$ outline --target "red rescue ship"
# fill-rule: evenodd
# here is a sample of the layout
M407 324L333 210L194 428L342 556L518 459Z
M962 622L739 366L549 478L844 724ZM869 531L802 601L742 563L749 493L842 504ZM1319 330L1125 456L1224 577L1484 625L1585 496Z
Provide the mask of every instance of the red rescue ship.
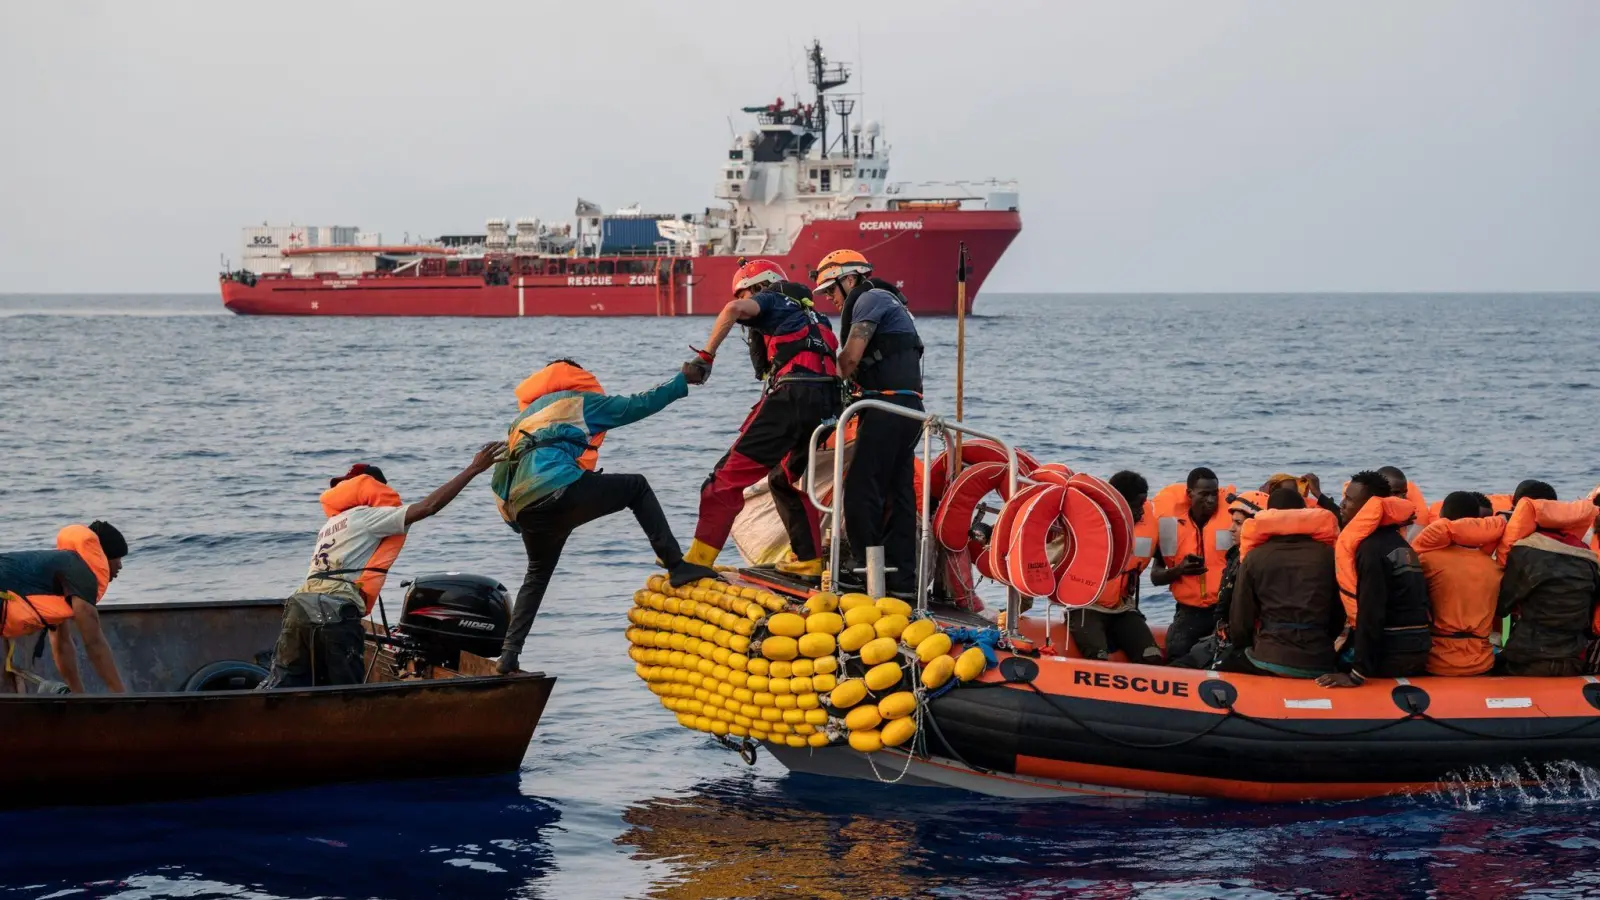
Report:
M634 207L605 215L597 205L579 199L573 223L490 219L482 234L446 235L429 241L385 244L380 235L350 227L264 226L245 228L242 266L219 277L223 303L232 312L253 315L452 316L586 316L710 314L720 309L740 257L762 257L777 261L801 281L828 251L850 248L867 255L881 276L898 282L916 314L955 314L958 299L948 263L963 242L971 253L966 295L969 309L984 281L1021 229L1017 185L1010 181L910 183L888 181L890 149L877 122L850 123L857 99L829 92L848 83L847 67L828 61L815 43L809 51L810 80L817 92L812 103L747 107L756 127L734 138L714 193L726 206L688 215L649 215Z

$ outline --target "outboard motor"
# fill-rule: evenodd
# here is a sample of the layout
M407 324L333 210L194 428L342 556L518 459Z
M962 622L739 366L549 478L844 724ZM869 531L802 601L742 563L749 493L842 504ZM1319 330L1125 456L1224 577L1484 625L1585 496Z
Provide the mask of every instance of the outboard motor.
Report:
M402 614L393 635L424 663L454 668L459 665L462 650L491 660L499 657L508 626L510 605L506 588L493 578L452 572L420 575L407 582Z

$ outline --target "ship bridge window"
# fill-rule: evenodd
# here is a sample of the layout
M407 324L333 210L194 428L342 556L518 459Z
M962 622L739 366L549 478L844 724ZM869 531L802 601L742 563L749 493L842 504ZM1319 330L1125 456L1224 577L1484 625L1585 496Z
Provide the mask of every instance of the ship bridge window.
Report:
M826 192L831 190L830 178L831 174L831 169L822 169L820 175L820 190Z

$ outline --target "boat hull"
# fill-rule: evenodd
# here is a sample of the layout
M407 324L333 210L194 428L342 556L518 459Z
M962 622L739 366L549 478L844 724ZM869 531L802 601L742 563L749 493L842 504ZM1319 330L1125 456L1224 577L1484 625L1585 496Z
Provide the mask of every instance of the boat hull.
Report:
M475 276L260 276L252 285L225 278L220 285L225 308L242 315L425 316L504 317L551 316L664 316L716 314L730 297L729 290L738 256L705 256L681 261L689 271L662 278L599 274L564 276L518 276L505 285L490 285ZM912 312L919 315L953 315L957 310L955 269L959 244L967 244L970 260L967 293L969 311L988 276L1022 227L1016 211L960 211L920 213L866 213L853 219L818 221L804 227L788 254L750 254L775 260L791 273L792 280L809 282L809 271L824 254L837 249L857 249L873 261L879 276L896 282L907 296Z
M435 669L433 678L378 681L361 685L272 690L192 691L209 665L220 662L263 665L269 661L282 615L281 600L225 603L107 604L101 608L101 622L131 694L107 694L84 659L79 664L89 692L81 695L0 694L0 755L17 763L0 770L0 806L103 804L256 792L339 782L482 775L518 769L556 680L539 672L477 678ZM35 677L58 679L48 653L33 658L35 636L29 636L14 655Z

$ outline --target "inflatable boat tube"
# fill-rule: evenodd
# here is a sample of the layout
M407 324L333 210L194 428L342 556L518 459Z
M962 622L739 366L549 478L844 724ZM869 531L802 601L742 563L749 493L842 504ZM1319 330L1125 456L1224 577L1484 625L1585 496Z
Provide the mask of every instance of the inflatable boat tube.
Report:
M1487 769L1570 764L1600 765L1600 685L1587 678L1420 677L1411 679L1371 679L1360 688L1327 691L1308 680L1232 674L1046 656L1021 667L1007 664L929 702L928 753L962 776L966 789L1015 797L1183 795L1263 802L1343 800L1428 791Z

